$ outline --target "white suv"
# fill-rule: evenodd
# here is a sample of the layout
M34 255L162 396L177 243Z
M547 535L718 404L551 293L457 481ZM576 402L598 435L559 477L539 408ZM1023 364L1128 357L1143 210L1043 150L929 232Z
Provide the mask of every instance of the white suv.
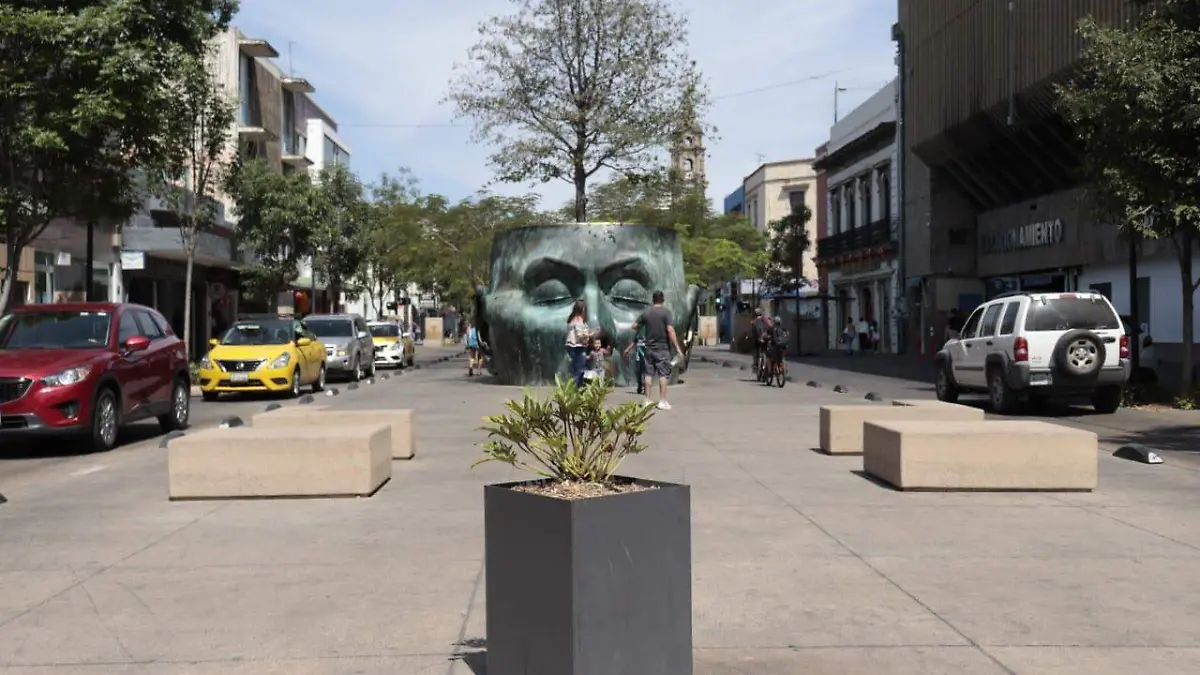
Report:
M966 321L960 338L949 340L938 354L937 398L942 401L955 402L961 392L988 392L994 411L1003 413L1013 410L1023 395L1035 403L1052 396L1090 396L1096 411L1107 415L1118 409L1131 368L1128 336L1116 311L1103 295L1092 292L1072 293L1008 293L980 305Z

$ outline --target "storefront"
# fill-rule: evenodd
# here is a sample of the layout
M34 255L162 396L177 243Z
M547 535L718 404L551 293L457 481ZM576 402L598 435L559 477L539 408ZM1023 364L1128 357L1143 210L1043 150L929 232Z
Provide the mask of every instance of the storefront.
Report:
M977 274L985 283L985 299L991 299L1002 293L1019 291L1040 292L1064 292L1077 290L1080 271L1103 255L1106 245L1093 223L1084 216L1081 191L1072 190L1001 208L978 216ZM1109 236L1115 240L1115 229Z

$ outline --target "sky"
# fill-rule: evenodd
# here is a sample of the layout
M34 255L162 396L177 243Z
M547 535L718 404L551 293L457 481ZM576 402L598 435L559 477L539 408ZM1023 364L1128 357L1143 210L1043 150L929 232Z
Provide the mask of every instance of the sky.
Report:
M512 0L243 0L235 23L248 37L266 39L280 52L278 66L308 80L316 87L315 99L334 117L351 153L351 166L366 183L404 166L419 180L422 191L456 199L469 197L483 189L502 195L538 194L544 209L556 209L569 201L573 189L565 181L532 185L495 184L487 160L491 149L472 143L470 120L454 120L454 107L443 103L455 64L465 62L468 50L478 39L477 25L491 16L511 13ZM837 106L842 117L895 77L894 46L890 37L897 10L896 0L675 0L689 21L688 50L705 76L714 99L707 121L718 129L715 138L706 139L708 195L716 207L761 163L813 156L816 147L827 141L834 116L834 89L842 87Z

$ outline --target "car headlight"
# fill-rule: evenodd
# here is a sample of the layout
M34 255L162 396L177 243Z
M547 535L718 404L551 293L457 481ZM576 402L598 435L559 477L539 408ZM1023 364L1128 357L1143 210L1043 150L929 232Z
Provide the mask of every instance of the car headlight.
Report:
M54 387L72 385L83 381L87 377L91 370L90 365L68 369L42 379L43 384L49 387Z
M290 363L291 359L291 353L285 352L272 361L269 367L272 369L286 368Z
M343 357L347 355L347 350L343 348L341 348L336 350L336 355L340 357Z
M209 370L213 368L212 362L210 358L207 354L201 358L198 363L198 368L200 369Z
M389 351L396 352L396 351L400 351L402 348L402 344L398 343L392 343L389 347Z

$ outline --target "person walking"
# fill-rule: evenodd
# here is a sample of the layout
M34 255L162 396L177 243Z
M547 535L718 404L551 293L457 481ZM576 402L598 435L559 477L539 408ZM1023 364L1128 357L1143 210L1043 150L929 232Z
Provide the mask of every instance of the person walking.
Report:
M584 383L584 374L586 369L587 351L590 343L591 331L587 322L587 305L585 300L581 298L575 301L567 321L566 342L567 353L570 360L571 375L575 382L577 387L582 387Z
M636 391L637 395L645 395L645 390L644 378L646 373L645 366L645 355L646 349L645 330L644 326L637 331L635 341L630 344L623 352L623 356L627 358L631 350L635 350L635 369Z
M466 345L469 351L468 370L468 377L473 376L476 369L482 370L483 362L481 354L481 343L478 328L474 325L473 321L468 320L465 325Z
M859 351L864 352L869 351L871 346L870 343L869 325L865 318L860 317L857 326L857 332Z
M644 405L655 405L651 397L651 386L655 377L659 379L659 399L657 405L658 410L671 410L667 397L668 382L672 368L670 349L672 346L681 358L683 353L678 341L670 310L664 306L665 298L663 291L655 291L652 296L652 306L646 309L634 323L632 329L635 334L644 327L646 335L646 349L644 357L645 373L643 381L645 397Z
M846 355L853 355L856 333L855 327L852 319L848 317L842 334L842 341L845 349Z

